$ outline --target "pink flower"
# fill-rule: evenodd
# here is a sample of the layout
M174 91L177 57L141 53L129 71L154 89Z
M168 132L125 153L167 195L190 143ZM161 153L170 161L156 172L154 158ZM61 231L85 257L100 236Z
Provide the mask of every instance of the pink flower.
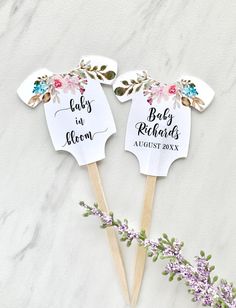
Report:
M64 77L65 84L63 88L63 89L65 93L70 92L73 94L75 94L75 90L79 89L78 88L78 78L76 77L67 75L67 76Z
M82 96L85 91L85 88L81 87L80 86L79 90L81 94Z
M153 99L152 98L148 98L147 101L150 105L152 105Z
M52 83L53 87L58 88L62 88L63 86L63 78L59 75L53 75L52 78Z
M169 95L173 95L176 94L177 90L177 89L176 85L170 85L168 89L168 93Z
M158 85L156 87L155 85L152 89L152 92L154 96L159 97L161 97L164 93L164 86Z
M55 79L54 82L54 84L55 88L59 88L62 87L62 83L59 79Z
M162 85L158 85L152 88L152 92L153 98L156 98L157 99L157 103L160 103L161 99L164 98L165 94L165 87Z

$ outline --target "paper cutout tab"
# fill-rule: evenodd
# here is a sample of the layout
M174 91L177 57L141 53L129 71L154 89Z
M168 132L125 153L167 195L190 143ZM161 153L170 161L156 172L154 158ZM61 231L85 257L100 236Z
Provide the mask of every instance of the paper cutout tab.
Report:
M35 108L39 103L43 103L48 127L53 144L56 150L61 150L70 152L76 159L79 165L84 165L101 160L105 158L105 144L108 138L116 132L115 123L107 99L101 86L101 83L111 85L117 74L117 63L110 59L98 56L86 56L82 58L78 67L68 73L58 74L54 74L46 69L42 69L29 76L21 85L17 91L20 98L29 106Z
M158 176L167 176L171 164L179 158L187 157L189 145L191 125L191 107L201 111L205 110L213 100L214 92L206 83L196 77L188 76L184 76L172 84L165 84L151 78L146 71L132 71L119 76L113 86L114 91L118 99L122 102L132 99L132 103L129 115L126 134L125 145L125 150L129 151L137 157L140 167L140 172L147 175Z

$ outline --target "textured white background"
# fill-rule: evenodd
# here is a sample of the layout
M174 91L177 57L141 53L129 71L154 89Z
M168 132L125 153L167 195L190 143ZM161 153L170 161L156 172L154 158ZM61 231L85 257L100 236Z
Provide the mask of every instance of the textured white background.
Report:
M125 307L109 252L105 232L99 228L96 219L81 218L81 210L77 205L80 199L91 203L95 200L89 182L86 168L79 168L70 154L54 151L47 129L42 105L34 110L28 108L16 97L16 88L27 75L38 68L45 67L55 72L68 71L76 65L81 55L101 54L118 60L120 73L133 69L147 69L152 76L163 81L174 81L182 72L198 76L210 84L216 93L216 98L208 110L202 114L192 111L192 128L189 157L174 163L167 178L158 179L151 234L154 238L164 231L185 241L185 255L192 260L201 248L214 255L213 261L220 276L236 282L235 186L236 182L236 127L235 123L236 101L236 2L232 0L169 1L155 0L137 1L55 0L46 1L18 0L0 0L0 7L0 126L0 308L64 308ZM99 164L108 203L117 216L128 218L132 226L138 228L142 206L145 177L139 174L137 161L133 155L123 151L126 124L130 103L120 104L113 95L111 88L105 87L106 92L116 121L118 133L107 142L107 158ZM175 282L171 284L161 274L164 264L154 264L148 260L139 304L140 308L167 308L198 307L190 299L183 284ZM130 286L132 282L135 246L128 249L122 245Z

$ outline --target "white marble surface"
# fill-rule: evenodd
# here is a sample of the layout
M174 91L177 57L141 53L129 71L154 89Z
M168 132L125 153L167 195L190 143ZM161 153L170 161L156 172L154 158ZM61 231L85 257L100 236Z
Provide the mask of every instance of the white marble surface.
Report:
M192 134L188 158L174 163L168 177L158 180L151 234L154 238L164 231L185 241L185 255L191 259L202 249L214 255L213 261L220 276L236 282L236 244L235 221L236 148L235 144L236 132L235 118L236 108L236 2L232 0L220 1L172 1L152 0L120 1L44 0L0 0L0 74L1 109L0 118L0 175L0 308L64 308L125 307L103 230L99 229L96 219L86 219L81 216L82 211L77 205L80 199L92 203L94 198L89 182L86 168L79 168L73 158L66 153L54 151L47 130L42 105L34 111L28 108L16 97L16 89L23 79L34 70L44 66L55 72L67 71L76 65L81 55L98 54L116 59L119 63L119 72L141 68L148 69L152 76L164 81L173 80L182 72L201 77L215 89L216 97L210 108L202 114L192 111ZM139 175L137 162L132 154L123 151L126 122L131 103L119 104L108 86L105 90L115 117L118 131L107 143L107 158L99 164L109 206L117 216L128 218L133 226L138 228L142 205L145 176ZM161 274L163 264L154 264L148 261L138 308L160 308L198 307L190 299L183 284L175 282L171 284ZM135 246L128 249L122 245L130 286L132 282Z

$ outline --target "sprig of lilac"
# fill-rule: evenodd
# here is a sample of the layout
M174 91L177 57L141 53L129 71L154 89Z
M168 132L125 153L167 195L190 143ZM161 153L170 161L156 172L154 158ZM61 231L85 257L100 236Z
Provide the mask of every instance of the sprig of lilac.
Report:
M183 257L182 253L183 243L174 238L169 238L165 233L157 240L148 239L144 230L137 232L134 229L130 228L126 219L122 222L120 219L115 219L113 213L106 214L100 210L96 203L94 206L90 206L81 201L80 204L85 210L84 217L95 216L100 219L102 228L112 227L116 228L120 237L120 240L126 242L129 247L133 241L136 241L139 246L143 246L147 251L147 256L151 258L155 262L159 259L168 259L163 275L169 276L169 281L173 281L176 276L178 281L183 280L187 286L189 293L193 296L192 300L205 306L217 308L236 308L236 290L233 285L225 280L221 280L217 282L219 277L211 275L215 268L214 266L210 266L209 262L211 258L211 254L207 256L203 251L200 252L200 256L195 257L195 264L193 265Z

